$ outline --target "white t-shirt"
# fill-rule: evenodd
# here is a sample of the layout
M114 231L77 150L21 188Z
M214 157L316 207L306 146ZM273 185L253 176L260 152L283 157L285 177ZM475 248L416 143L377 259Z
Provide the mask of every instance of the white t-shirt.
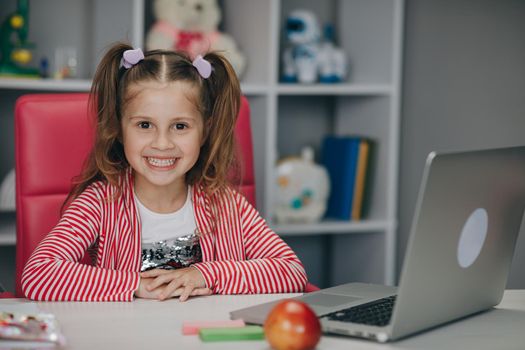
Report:
M185 203L182 208L172 213L156 213L145 207L140 201L137 196L135 196L141 222L142 232L142 243L144 244L172 240L176 238L193 234L196 230L196 220L195 222L193 203L191 196L191 187L188 187L188 194Z

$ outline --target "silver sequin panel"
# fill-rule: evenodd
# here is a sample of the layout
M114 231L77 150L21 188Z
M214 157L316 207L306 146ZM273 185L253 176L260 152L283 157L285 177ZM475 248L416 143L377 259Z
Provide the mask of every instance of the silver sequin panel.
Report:
M171 240L161 241L153 243L142 243L142 264L141 271L144 271L156 268L167 269L175 269L189 266L194 263L201 262L202 258L201 250L198 235L194 233Z

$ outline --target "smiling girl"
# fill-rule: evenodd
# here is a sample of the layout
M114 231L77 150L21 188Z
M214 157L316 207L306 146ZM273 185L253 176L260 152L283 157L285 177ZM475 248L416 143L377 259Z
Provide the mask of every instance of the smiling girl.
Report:
M130 301L135 297L158 299L177 297L182 301L194 295L257 293L301 292L306 284L306 275L303 266L292 250L270 228L243 196L229 185L227 175L234 163L234 129L240 103L240 86L232 67L221 55L213 53L191 59L182 53L156 50L144 53L125 44L115 44L104 56L96 72L92 88L92 105L96 110L97 120L95 144L83 170L64 204L65 209L59 222L39 245L24 268L22 284L26 297L37 300ZM87 265L80 262L86 251L92 256L92 265Z

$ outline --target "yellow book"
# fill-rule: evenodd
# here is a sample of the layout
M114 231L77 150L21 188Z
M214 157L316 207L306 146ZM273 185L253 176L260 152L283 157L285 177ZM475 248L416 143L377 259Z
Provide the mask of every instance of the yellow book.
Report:
M360 220L362 216L363 199L365 190L365 182L368 164L370 145L369 141L365 139L362 139L359 146L357 166L356 173L356 177L354 187L353 203L351 213L351 220Z

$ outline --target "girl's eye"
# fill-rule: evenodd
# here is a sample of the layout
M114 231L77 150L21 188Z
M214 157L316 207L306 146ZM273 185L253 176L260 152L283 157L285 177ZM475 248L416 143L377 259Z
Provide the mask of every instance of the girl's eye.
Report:
M151 126L150 122L144 121L138 123L139 128L144 129L149 129Z
M178 130L183 130L187 128L187 126L185 124L181 123L177 123L176 125L175 123L175 128Z

